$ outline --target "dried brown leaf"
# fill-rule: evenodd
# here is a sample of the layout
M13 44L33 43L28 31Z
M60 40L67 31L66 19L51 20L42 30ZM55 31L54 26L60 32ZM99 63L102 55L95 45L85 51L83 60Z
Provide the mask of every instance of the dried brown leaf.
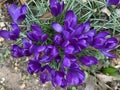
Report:
M108 15L109 17L111 14L111 12L107 9L109 8L104 7L106 8L104 8L100 11Z

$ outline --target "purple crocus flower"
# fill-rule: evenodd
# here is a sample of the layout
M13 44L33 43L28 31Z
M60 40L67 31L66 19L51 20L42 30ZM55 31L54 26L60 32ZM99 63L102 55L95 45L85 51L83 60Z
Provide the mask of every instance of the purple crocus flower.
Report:
M95 57L91 56L82 56L81 58L80 56L80 61L83 65L90 66L94 65L98 63L98 61Z
M67 86L67 82L64 77L66 75L64 73L60 71L56 71L52 78L52 83L54 87L58 87L57 86L64 88Z
M82 84L85 79L85 75L83 71L78 68L72 68L68 69L68 71L66 77L66 78L68 85L78 85Z
M64 8L64 1L62 1L62 5L57 1L59 0L50 0L50 8L52 15L56 17L61 14Z
M41 65L38 61L34 59L30 59L28 63L27 71L32 75L34 73L38 73L41 69Z
M27 32L27 35L30 40L38 42L38 41L42 41L43 42L47 40L48 35L47 34L43 34L42 31L41 27L37 25L33 24L32 23L31 27L33 31L31 32Z
M15 23L11 23L12 31L2 30L0 30L0 37L2 37L6 39L15 40L19 38L20 30L19 26Z
M39 60L40 63L46 63L51 61L59 55L59 52L57 47L55 46L49 45L47 46L42 46L38 47L37 52L36 50L35 57L38 61Z
M21 5L23 6L19 7L15 4L8 5L7 3L7 9L10 15L15 23L21 23L26 17L27 9L26 5Z
M41 72L40 76L40 80L43 84L44 83L48 81L51 81L52 79L52 74L54 74L54 70L47 65L42 68L43 70Z
M23 41L23 55L25 56L29 56L35 53L37 49L37 45L31 43L33 42L29 40L24 38Z
M118 44L118 40L115 38L108 38L101 49L100 50L103 54L111 58L115 58L116 56L110 53L109 52L109 51L114 49Z
M65 55L64 57L62 66L64 67L68 67L68 68L74 63L76 63L76 59L77 60L75 56L73 55Z
M23 48L18 46L19 45L12 45L11 50L11 55L16 58L19 58L24 56L22 52Z
M118 40L115 38L108 38L106 37L110 34L106 31L102 31L97 34L95 36L93 40L92 46L97 49L99 50L105 55L111 58L115 58L115 55L114 55L108 52L111 50L115 48L118 44Z
M120 0L107 0L106 2L108 6L113 5L115 5L120 4Z

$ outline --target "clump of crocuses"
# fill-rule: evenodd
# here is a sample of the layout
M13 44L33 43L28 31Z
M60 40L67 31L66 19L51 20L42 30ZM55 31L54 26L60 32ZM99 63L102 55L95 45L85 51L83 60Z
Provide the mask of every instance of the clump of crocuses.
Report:
M111 58L115 57L116 56L110 53L108 53L112 50L117 46L118 42L118 41L115 37L108 38L109 32L105 31L97 32L93 29L91 29L90 22L91 21L86 21L85 23L79 24L78 23L78 18L75 13L71 10L68 10L65 15L64 19L64 23L62 25L56 22L52 22L51 26L56 32L56 34L51 38L53 44L48 44L46 43L49 37L49 35L44 33L44 31L39 25L35 24L31 24L30 29L26 34L26 38L22 38L22 46L16 45L12 45L11 50L11 55L16 58L19 58L25 56L30 56L32 57L28 62L27 70L31 75L35 73L39 74L40 82L45 83L49 81L53 84L54 87L60 87L65 88L68 86L79 85L83 83L86 77L85 78L85 73L83 68L81 67L86 66L90 66L98 64L98 61L96 57L88 55L84 55L80 56L79 53L80 53L86 49L91 47L92 48L98 49L100 51L105 55ZM8 10L12 18L14 14L14 13L19 12L19 14L14 18L13 19L14 23L11 23L12 29L12 31L0 30L0 36L4 38L12 40L16 40L19 38L20 32L20 28L18 25L19 20L20 22L24 19L25 19L26 10L26 6L22 6L21 8L17 8L17 6L13 4L14 5L8 6ZM56 0L50 0L50 6L51 12L53 16L57 16L61 14L63 10L64 6L64 2L63 0L62 5Z

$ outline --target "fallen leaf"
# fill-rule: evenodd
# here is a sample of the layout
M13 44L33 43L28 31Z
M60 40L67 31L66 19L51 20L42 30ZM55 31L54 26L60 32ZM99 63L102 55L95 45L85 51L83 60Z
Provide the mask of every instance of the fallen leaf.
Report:
M95 88L95 78L92 76L90 76L86 82L86 86L84 90L94 90Z
M104 7L106 8L104 8L100 11L106 14L110 17L111 13L108 9L109 8Z
M48 19L52 18L52 14L49 12L47 12L41 16L40 15L40 19L44 21Z
M114 80L117 80L119 78L115 77L102 74L98 74L96 75L98 79L106 83L106 82L110 82Z

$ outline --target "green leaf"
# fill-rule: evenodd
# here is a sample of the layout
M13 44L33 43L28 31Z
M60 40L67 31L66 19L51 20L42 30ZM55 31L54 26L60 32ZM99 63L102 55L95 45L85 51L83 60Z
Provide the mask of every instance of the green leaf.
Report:
M111 66L109 66L109 67L101 69L101 72L105 74L107 74L113 76L117 76L118 74L117 70L118 72L118 68L115 68Z

